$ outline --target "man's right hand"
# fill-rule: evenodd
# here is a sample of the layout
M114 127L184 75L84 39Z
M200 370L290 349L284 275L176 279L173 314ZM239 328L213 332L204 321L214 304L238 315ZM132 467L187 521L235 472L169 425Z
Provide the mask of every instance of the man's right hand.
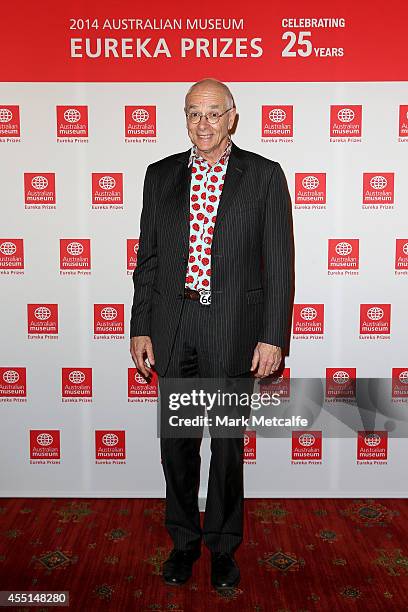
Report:
M150 377L151 373L151 366L155 364L155 362L152 344L150 336L135 336L130 339L130 352L135 365L146 378ZM150 365L146 365L145 361L146 355Z

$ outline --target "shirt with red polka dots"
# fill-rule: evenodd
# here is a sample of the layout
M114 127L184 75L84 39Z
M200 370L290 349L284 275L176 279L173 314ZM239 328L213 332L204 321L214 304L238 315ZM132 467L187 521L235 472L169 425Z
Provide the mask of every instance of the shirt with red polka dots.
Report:
M221 195L232 143L229 137L226 147L217 162L210 165L208 161L198 154L196 144L192 147L188 165L192 165L190 192L190 222L189 255L185 284L187 288L198 290L210 290L211 280L211 251L212 237L217 214L218 206Z

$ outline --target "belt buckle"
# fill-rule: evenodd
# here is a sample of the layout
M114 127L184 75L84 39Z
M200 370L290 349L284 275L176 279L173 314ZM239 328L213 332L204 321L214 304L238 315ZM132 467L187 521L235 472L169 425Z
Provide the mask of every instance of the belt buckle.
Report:
M200 304L201 304L206 306L211 304L211 290L207 289L201 289L199 290L200 296L200 300L199 298Z

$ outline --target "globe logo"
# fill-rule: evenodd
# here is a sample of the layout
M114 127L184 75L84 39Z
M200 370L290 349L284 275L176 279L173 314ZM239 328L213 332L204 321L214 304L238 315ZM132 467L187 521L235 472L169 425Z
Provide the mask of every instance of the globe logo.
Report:
M309 447L312 446L315 442L316 440L313 434L308 433L304 433L299 436L299 444L305 447Z
M317 311L315 308L311 307L306 307L301 310L300 315L302 319L310 321L315 319L317 316Z
M372 433L367 435L364 438L364 442L366 446L373 447L378 446L381 442L381 438L378 434Z
M408 255L408 242L404 243L404 244L402 248L403 253L406 255Z
M134 378L137 383L145 385L148 384L145 378L141 375L140 375L138 371L136 371Z
M133 121L140 124L142 123L146 123L148 120L150 116L149 112L145 109L135 109L132 113L132 117Z
M388 182L386 178L384 176L380 175L376 175L370 179L370 185L373 189L378 190L385 189L387 186Z
M134 253L137 254L139 249L139 243L135 243L134 247L133 248Z
M340 242L336 245L335 250L338 255L343 256L349 255L352 251L352 246L350 243L343 241L344 242Z
M106 307L101 310L101 315L104 320L110 321L116 318L118 313L116 309L112 307Z
M249 444L250 440L250 438L248 434L246 432L244 435L244 446L247 446Z
M106 190L113 190L116 185L116 180L111 176L104 176L99 179L98 183L100 188Z
M17 383L20 377L17 371L13 370L8 370L4 372L2 377L3 377L4 382L8 384L13 384Z
M302 185L304 189L311 190L317 189L320 183L319 179L316 176L310 175L305 177L302 180Z
M0 252L4 255L12 255L16 252L17 248L14 242L6 241L0 244Z
M105 446L116 446L119 440L118 436L116 434L109 432L111 433L107 433L102 436L102 441Z
M378 307L372 307L367 310L367 315L370 320L377 321L383 318L384 314L384 312L382 308Z
M332 378L334 382L340 385L343 385L349 382L350 377L348 373L344 371L339 370L334 373Z
M43 320L44 321L49 319L51 315L51 311L48 307L44 306L39 306L41 307L36 308L34 312L34 316L39 320Z
M46 433L42 433L38 435L36 439L38 444L41 446L50 446L53 442L53 436L50 434Z
M83 372L79 371L72 371L69 373L69 377L68 377L70 382L77 385L83 383L85 379L85 375Z
M70 255L77 256L82 254L84 249L83 245L81 243L77 242L72 242L67 245L67 251Z
M282 373L281 375L276 378L272 378L274 379L270 380L270 384L275 385L276 385L280 384L283 380L284 377Z
M81 114L79 110L71 108L64 111L64 116L63 114L65 121L66 121L70 123L74 123L78 122L81 118Z
M268 116L271 121L275 123L279 123L284 121L286 118L286 113L283 109L275 108L269 112Z
M5 108L0 108L0 121L1 123L5 123L10 122L13 116L12 113L9 109Z
M46 189L49 183L47 178L41 175L40 175L33 177L31 181L31 185L34 189L38 190L42 190Z
M337 117L339 121L345 123L349 123L354 119L355 115L354 111L352 109L348 108L343 108L338 111L337 116Z
M408 384L408 371L406 370L399 374L399 382L406 385Z

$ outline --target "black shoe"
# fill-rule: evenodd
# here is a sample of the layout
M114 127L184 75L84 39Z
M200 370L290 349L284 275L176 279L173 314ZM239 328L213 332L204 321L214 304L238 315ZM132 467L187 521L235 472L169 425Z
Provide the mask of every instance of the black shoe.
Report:
M196 551L182 550L174 548L163 565L162 575L165 583L169 585L180 585L185 583L191 576L193 563L202 555L200 550Z
M232 554L225 552L211 552L211 584L217 589L226 589L231 588L239 583L240 577L240 570Z

